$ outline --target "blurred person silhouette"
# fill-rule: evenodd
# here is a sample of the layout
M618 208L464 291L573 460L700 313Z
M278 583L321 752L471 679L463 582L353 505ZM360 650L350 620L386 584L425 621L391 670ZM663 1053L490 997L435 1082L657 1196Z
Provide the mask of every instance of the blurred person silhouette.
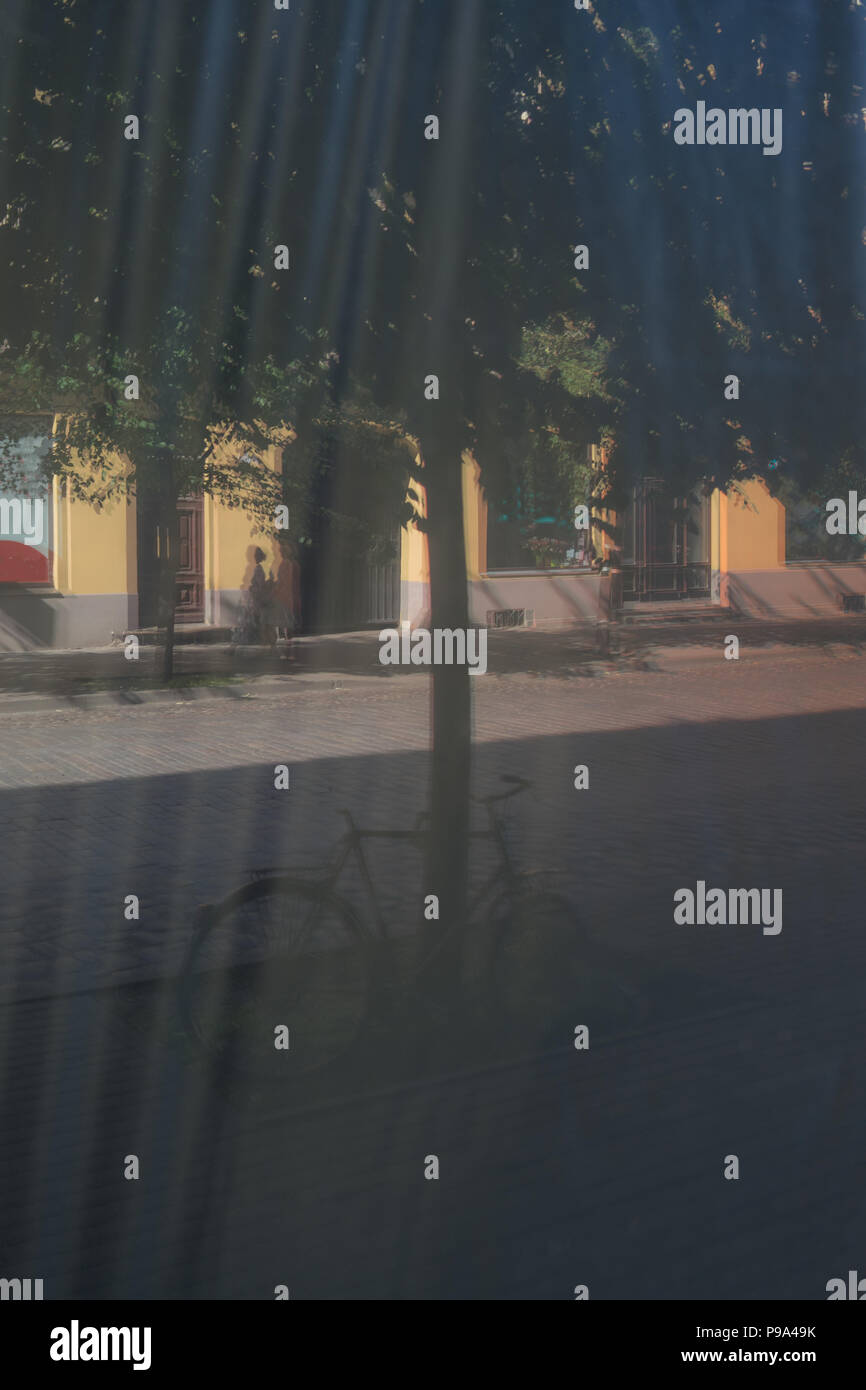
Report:
M294 543L289 538L283 538L279 541L281 558L276 576L273 580L271 618L274 628L276 642L283 638L287 647L285 659L293 662L298 659L292 640L300 627L300 568Z
M243 645L257 645L264 640L268 610L274 581L267 579L264 570L265 552L259 547L255 547L252 557L254 566L246 593L236 634L236 640Z

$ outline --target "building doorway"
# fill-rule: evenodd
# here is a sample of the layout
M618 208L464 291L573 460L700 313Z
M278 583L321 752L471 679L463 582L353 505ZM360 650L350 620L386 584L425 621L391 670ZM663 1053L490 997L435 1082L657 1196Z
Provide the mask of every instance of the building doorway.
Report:
M204 619L204 580L203 497L199 495L180 498L177 504L179 549L175 589L176 599L176 622L185 624L202 623ZM169 542L168 527L160 523L157 499L139 496L137 502L139 627L158 626L158 587L160 557L167 553Z
M343 448L335 436L323 431L310 483L306 509L297 522L306 540L300 547L302 630L310 634L388 627L400 620L400 523L393 506L395 480L388 470L362 468L352 450Z
M178 501L179 555L176 582L176 622L189 624L204 623L203 499L200 495L185 497Z
M622 565L624 601L655 601L710 598L709 527L709 498L702 496L673 496L661 479L645 478L633 488L631 500L624 519Z
M373 551L368 546L360 551L335 529L326 523L310 526L315 544L304 548L301 559L302 627L304 632L315 633L359 630L368 627L387 627L399 622L400 600L400 534L396 529L390 537L381 540Z

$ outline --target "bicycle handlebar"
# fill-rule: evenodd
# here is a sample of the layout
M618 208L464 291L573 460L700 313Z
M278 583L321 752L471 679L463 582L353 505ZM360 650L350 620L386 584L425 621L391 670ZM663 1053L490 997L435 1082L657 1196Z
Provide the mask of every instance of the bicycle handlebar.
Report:
M501 780L508 783L513 784L511 790L499 793L495 793L485 797L472 797L473 802L480 805L487 805L510 798L531 787L532 783L528 780L514 775L503 774Z
M418 813L412 830L392 831L364 831L355 821L351 812L346 808L339 808L339 812L346 820L352 834L364 838L390 838L407 839L421 834L425 822L430 820L432 814L428 811L422 811ZM511 774L501 774L501 781L511 784L510 790L485 797L470 797L472 803L480 805L486 805L513 797L533 785L530 780ZM472 838L487 838L488 832L470 832Z

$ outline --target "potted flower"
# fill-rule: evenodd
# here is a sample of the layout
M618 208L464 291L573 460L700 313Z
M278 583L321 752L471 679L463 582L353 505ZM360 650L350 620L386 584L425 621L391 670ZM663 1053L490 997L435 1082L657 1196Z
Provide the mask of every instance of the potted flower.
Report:
M527 542L527 547L534 555L537 568L559 568L564 564L568 547L568 542L552 536L531 535Z

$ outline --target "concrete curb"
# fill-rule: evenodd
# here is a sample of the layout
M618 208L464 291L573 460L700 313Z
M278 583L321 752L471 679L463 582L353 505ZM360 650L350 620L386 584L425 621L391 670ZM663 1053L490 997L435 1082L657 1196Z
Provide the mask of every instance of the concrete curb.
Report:
M7 713L32 712L56 713L74 709L135 708L150 705L171 705L196 702L208 699L238 699L251 698L248 685L237 684L230 687L192 687L173 690L129 690L100 691L77 694L65 694L61 692L14 692L0 696L0 715Z

